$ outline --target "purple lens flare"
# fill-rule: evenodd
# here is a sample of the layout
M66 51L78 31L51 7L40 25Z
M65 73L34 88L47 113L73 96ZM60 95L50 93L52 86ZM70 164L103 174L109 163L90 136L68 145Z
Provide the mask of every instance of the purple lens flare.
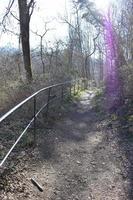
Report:
M118 69L118 51L119 53L118 46L118 41L116 32L113 26L113 24L111 19L110 8L107 15L103 17L104 29L104 38L106 50L106 57L104 67L104 78L106 86L106 94L107 100L106 107L109 111L110 110L117 107L119 103L120 91L120 85Z

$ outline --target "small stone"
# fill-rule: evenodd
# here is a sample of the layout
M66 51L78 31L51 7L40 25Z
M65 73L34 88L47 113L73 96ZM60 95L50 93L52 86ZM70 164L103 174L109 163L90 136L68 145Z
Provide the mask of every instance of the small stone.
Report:
M0 144L0 150L3 150L4 148L2 144Z
M79 200L79 197L77 196L73 199L75 200Z
M54 194L57 195L59 193L56 191L54 191Z
M26 154L25 150L24 152L23 150L21 153L21 156L25 156Z
M80 165L82 163L80 161L76 161L78 162L76 163Z
M93 161L92 160L91 165L95 166L97 164Z
M112 185L112 188L115 188L115 185Z

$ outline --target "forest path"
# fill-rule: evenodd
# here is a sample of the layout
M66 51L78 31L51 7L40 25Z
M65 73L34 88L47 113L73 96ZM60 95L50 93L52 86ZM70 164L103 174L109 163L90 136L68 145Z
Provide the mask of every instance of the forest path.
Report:
M105 127L106 121L105 117L95 111L91 105L91 101L94 95L91 91L83 94L80 100L73 104L63 118L55 123L48 135L45 133L41 139L39 146L39 153L41 160L34 173L35 178L44 188L44 192L40 193L35 187L35 194L33 191L33 199L68 200L87 200L91 199L102 200L117 200L126 199L121 169L120 167L121 163L120 156L116 141L109 136L110 132Z
M121 166L121 154L117 142L111 132L111 130L106 127L107 120L105 116L97 112L92 106L91 102L94 95L90 90L82 95L80 101L77 101L70 106L68 110L60 119L55 121L53 126L49 127L44 133L40 132L41 137L36 154L36 158L31 159L29 170L26 169L25 175L25 188L23 192L16 192L16 196L12 195L14 199L42 200L125 200L129 198L126 195L125 189L128 183L123 178ZM34 177L37 182L39 182L44 190L41 193L30 181L30 177Z

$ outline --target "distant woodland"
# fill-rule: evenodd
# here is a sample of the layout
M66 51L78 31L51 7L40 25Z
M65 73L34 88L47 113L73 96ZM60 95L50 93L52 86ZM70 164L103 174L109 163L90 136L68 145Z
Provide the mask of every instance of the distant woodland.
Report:
M10 0L6 8L5 14L1 16L0 27L2 34L7 33L14 34L18 39L18 48L0 48L0 110L4 111L30 94L40 88L53 83L57 83L72 79L85 78L92 84L96 86L104 89L107 95L112 95L116 100L113 106L110 102L110 108L118 106L128 101L133 102L133 16L132 12L133 8L133 0L119 0L116 5L111 5L106 14L101 13L97 8L95 4L88 0L71 0L70 4L71 6L69 13L59 17L60 23L64 23L68 26L67 35L64 40L61 39L55 40L51 46L45 38L52 30L49 26L51 22L45 21L42 25L44 29L43 33L36 30L30 30L30 22L36 8L37 0ZM40 39L37 47L33 49L30 40L30 32ZM14 32L10 24L11 20L16 20L20 31ZM14 4L18 6L14 11Z

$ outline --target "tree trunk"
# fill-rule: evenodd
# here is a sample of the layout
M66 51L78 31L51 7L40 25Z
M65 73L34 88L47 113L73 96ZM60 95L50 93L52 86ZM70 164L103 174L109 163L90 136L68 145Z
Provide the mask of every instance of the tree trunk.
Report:
M30 44L29 37L30 39L29 32L30 16L29 12L29 8L27 4L27 0L18 0L19 10L20 27L21 39L22 45L23 57L24 65L26 72L26 77L29 82L33 81L32 80L32 73L31 66L30 49Z
M40 46L40 53L41 59L43 70L43 74L45 74L45 64L43 58L43 37L41 35Z

